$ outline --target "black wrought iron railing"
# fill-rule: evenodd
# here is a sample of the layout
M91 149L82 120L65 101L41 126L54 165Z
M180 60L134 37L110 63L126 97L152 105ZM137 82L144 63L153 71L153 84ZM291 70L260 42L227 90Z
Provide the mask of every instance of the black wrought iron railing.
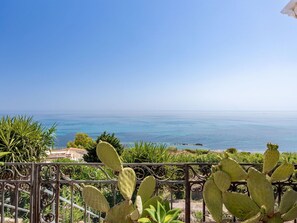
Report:
M101 189L111 204L115 204L122 199L116 187L117 182L114 173L101 164L79 163L5 163L5 165L0 167L0 220L4 223L8 218L16 222L28 222L35 223L44 222L46 223L99 222L102 214L86 206L82 198L81 191L83 185L88 184L93 185ZM168 199L173 207L178 207L183 209L182 219L187 223L211 221L202 198L202 194L203 186L211 171L211 164L207 163L169 163L158 164L146 163L136 163L134 164L124 164L131 167L135 170L138 182L148 175L153 175L157 180L156 194L162 195ZM274 184L275 196L279 203L283 193L289 186L297 191L297 178L296 173L292 177L285 182L279 182ZM240 190L247 191L245 184L240 182L233 183L231 187L233 191ZM242 164L246 169L251 166L260 167L253 164Z

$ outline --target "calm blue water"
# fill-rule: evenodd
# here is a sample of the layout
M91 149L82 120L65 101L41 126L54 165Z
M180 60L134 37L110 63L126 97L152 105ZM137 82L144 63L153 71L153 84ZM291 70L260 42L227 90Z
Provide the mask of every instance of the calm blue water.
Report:
M49 126L56 122L57 126L57 138L56 147L64 147L68 141L74 138L75 133L80 132L84 132L95 138L104 131L110 132L114 132L121 141L126 144L130 144L136 141L145 141L162 143L166 143L170 145L177 145L179 149L183 147L200 148L191 144L202 143L204 148L215 149L225 149L230 147L234 147L243 151L263 151L267 142L279 143L281 151L288 151L295 152L297 148L297 112L165 112L135 113L115 113L106 114L90 113L55 114L25 113L28 115L33 115L35 120L39 121L45 126ZM182 146L183 142L191 145Z

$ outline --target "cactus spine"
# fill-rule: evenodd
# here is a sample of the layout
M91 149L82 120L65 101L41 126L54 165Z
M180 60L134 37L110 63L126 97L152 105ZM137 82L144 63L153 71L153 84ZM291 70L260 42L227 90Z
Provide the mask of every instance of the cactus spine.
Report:
M271 182L287 180L294 172L294 165L290 164L286 162L282 164L273 171L279 160L279 156L278 145L268 143L267 145L268 149L265 151L264 156L263 171L261 172L252 167L248 169L248 173L234 160L225 155L226 157L220 161L218 165L212 167L212 175L205 183L203 191L203 196L208 209L215 221L222 222L222 205L224 204L228 211L244 223L282 223L286 221L291 221L297 218L297 192L293 190L286 191L283 196L278 210L274 210L275 202L273 188ZM245 180L247 184L249 195L232 192L227 191L230 185L225 174L229 176L232 182Z

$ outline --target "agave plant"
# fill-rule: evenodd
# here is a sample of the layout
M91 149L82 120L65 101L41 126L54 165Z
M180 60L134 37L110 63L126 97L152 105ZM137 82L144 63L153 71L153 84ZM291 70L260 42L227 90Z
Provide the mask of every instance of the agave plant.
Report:
M150 205L150 207L146 209L149 215L148 217L140 218L138 221L138 222L143 223L183 223L182 221L178 220L178 218L181 212L181 210L177 208L171 210L168 202L165 202L164 206L162 203L158 202L157 205L157 207Z
M278 149L278 145L267 143L267 149L264 154L264 160L262 172L252 167L247 172L237 162L226 155L217 166L212 166L212 175L206 182L204 186L203 193L204 200L209 211L216 222L223 222L223 204L229 212L240 220L246 223L254 223L258 222L269 223L281 223L287 221L291 221L297 218L297 192L293 190L289 190L285 192L278 208L275 204L275 198L272 183L287 180L294 172L294 165L287 162L287 161L278 166L279 159L280 155ZM233 183L238 181L246 182L249 191L249 195L235 192L228 191L232 181Z

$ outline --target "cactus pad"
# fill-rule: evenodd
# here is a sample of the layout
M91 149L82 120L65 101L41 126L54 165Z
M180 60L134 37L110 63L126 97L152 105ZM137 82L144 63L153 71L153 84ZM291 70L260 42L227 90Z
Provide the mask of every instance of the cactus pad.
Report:
M273 144L268 143L267 145L268 149L267 149L264 154L263 171L261 172L265 173L265 174L270 172L277 164L279 160L280 154L278 150L278 146Z
M289 190L287 191L286 191L282 197L280 204L279 211L282 215L283 214L287 212L292 208L295 203L297 203L297 192L293 190Z
M293 207L286 213L281 216L281 218L285 221L291 221L297 218L297 203L295 203Z
M126 200L130 200L132 196L135 189L136 183L136 176L134 170L131 168L124 168L120 173L118 179L118 187L121 193Z
M96 188L92 186L85 186L84 188L83 186L82 195L84 200L87 205L94 209L98 211L104 212L108 212L110 208L109 204L106 199L100 191Z
M109 210L106 216L105 222L108 223L133 223L133 222L130 217L130 213L131 213L135 210L131 201L126 200L116 205Z
M244 180L247 178L247 174L245 170L242 168L240 164L239 164L234 160L230 158L225 158L221 160L220 164L221 170L227 173L231 178L231 180L232 182L237 181Z
M155 176L147 176L142 182L139 187L139 189L137 195L141 196L143 204L147 201L149 200L149 199L153 194L155 190L156 185L156 181L154 177Z
M272 186L268 180L267 180L265 175L261 173L257 170L255 168L251 167L248 172L247 186L250 193L251 197L256 203L259 207L264 206L265 206L268 214L270 214L274 212L274 194Z
M115 171L121 171L123 168L120 158L116 151L112 145L106 142L100 141L97 146L96 151L98 158L108 167L114 170Z
M218 171L213 174L214 178L214 181L218 188L223 192L227 191L229 188L231 184L231 178L228 174L223 171Z
M141 197L137 195L136 198L134 206L135 206L135 210L131 213L131 219L134 220L138 220L140 217L143 211L142 201Z
M210 179L206 181L204 185L203 196L204 200L209 211L216 222L222 222L223 212L222 214L223 203L222 198L222 194L220 190L216 185L213 179Z
M226 207L231 214L235 216L241 220L246 220L253 217L254 216L260 211L260 209L257 205L248 195L234 192L226 192L224 193L223 194L223 202Z
M287 180L294 172L294 165L289 163L285 162L275 169L271 176L271 182Z

